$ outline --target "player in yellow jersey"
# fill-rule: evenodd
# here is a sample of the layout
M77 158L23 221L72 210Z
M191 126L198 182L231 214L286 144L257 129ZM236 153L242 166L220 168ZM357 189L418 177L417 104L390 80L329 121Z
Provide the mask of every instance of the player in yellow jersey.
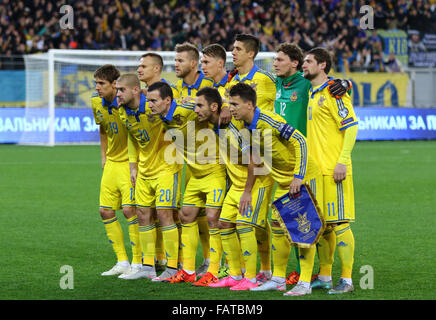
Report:
M354 291L351 277L354 257L354 237L349 224L355 220L354 196L351 157L351 152L354 146L357 134L358 122L349 95L345 94L342 98L337 99L329 95L327 87L330 79L328 75L332 64L332 60L328 52L322 48L316 48L309 51L304 59L303 70L305 78L311 81L312 86L309 92L307 134L309 150L321 166L324 183L322 209L328 227L319 241L319 251L320 271L318 276L312 284L312 288L329 288L329 294L337 294ZM333 289L331 273L336 246L341 264L341 277L337 285ZM318 187L317 192L322 192Z
M236 71L230 72L228 82L226 86L227 92L236 84L242 82L250 85L256 91L257 99L257 106L262 110L266 110L273 111L275 96L275 79L271 74L260 68L255 64L254 60L260 50L260 40L255 36L248 34L238 34L235 38L232 51L233 61ZM265 240L270 242L271 234L271 227L268 221L263 237ZM267 280L270 276L268 273L268 277L263 277L263 281Z
M201 60L202 64L202 69L206 76L212 78L214 81L214 86L219 92L223 100L221 109L219 113L219 125L226 125L231 119L228 102L228 88L227 81L229 73L225 70L226 54L225 48L218 44L211 44L203 49L203 55ZM261 264L259 272L256 277L260 281L265 281L271 278L271 252L270 229L268 221L265 228L255 228L255 230Z
M177 93L173 96L179 103L188 102L195 103L196 93L203 87L208 86L212 86L213 82L211 79L206 78L203 72L199 71L199 62L200 56L199 51L195 45L186 42L181 44L177 44L175 47L176 54L175 59L175 69L176 75L179 79L176 85ZM198 223L201 243L203 251L203 256L204 260L200 267L197 269L196 274L202 276L206 273L209 263L209 252L210 248L209 241L209 235L208 224L205 211L202 209L197 219ZM188 166L186 169L184 185L186 186L191 174Z
M275 79L271 74L260 68L253 62L260 49L260 42L258 38L252 35L246 34L238 34L235 39L232 52L233 58L233 63L236 69L236 75L232 71L229 80L228 89L239 82L243 82L251 85L257 94L258 107L262 110L266 110L273 111L275 96Z
M141 268L141 250L139 242L138 221L135 208L134 191L130 181L127 147L127 130L123 125L118 113L115 84L120 72L114 65L104 65L96 70L94 74L97 94L93 95L91 99L94 118L100 129L101 155L103 172L100 190L100 212L109 240L116 254L118 262L111 270L102 273L103 276L129 273ZM116 216L116 210L122 209L128 224L128 229L133 256L131 266L129 263L124 244L123 232Z
M219 138L220 148L220 155L226 166L227 172L231 182L231 186L225 197L219 224L223 249L226 255L230 269L230 275L222 279L218 282L209 284L209 287L228 287L232 290L247 290L253 286L257 286L256 272L257 262L257 249L256 237L254 229L265 229L268 207L271 195L273 182L268 175L259 180L255 187L257 192L253 194L253 203L257 204L251 215L241 215L239 211L239 200L243 192L247 175L247 166L243 160L242 154L238 149L244 138L239 130L244 128L243 123L233 120L229 124L220 125L220 113L222 106L222 98L218 90L214 88L203 88L199 94L204 94L206 100L197 102L196 109L199 120L203 122L207 121L213 125L215 131ZM246 270L244 279L241 270L241 248L244 256Z
M166 79L162 78L163 63L163 59L158 53L149 52L142 55L140 60L138 66L137 70L138 76L141 82L145 83L147 89L151 85L156 82L163 81L168 83L171 87L174 95L177 95L177 90L176 86L169 83ZM146 95L146 90L144 92Z
M184 282L194 282L196 279L195 260L199 237L197 218L201 208L205 207L210 233L210 262L208 268L210 273L216 277L221 259L221 243L218 231L218 220L226 190L226 178L225 167L219 163L218 145L212 130L208 130L208 124L199 122L194 111L195 104L187 102L179 104L168 95L169 85L163 82L158 82L149 87L148 95L152 112L160 116L169 136L175 137L175 145L183 156L191 174L185 190L181 214L182 228L183 268L171 279L171 283ZM204 134L208 139L201 138ZM195 98L201 101L201 97Z
M224 47L219 44L212 44L205 47L202 51L201 68L205 76L213 80L213 87L218 90L223 100L222 103L222 107L220 113L220 124L225 124L229 123L231 119L231 115L228 107L228 92L226 92L226 87L229 75L229 72L225 69L226 59L226 51Z
M199 50L192 44L184 42L186 43L176 45L175 49L176 53L175 60L175 69L176 75L179 79L176 85L178 95L174 97L183 101L188 101L195 102L196 92L203 87L213 85L213 81L205 76L203 72L199 70L199 63L200 57Z
M165 161L165 150L171 143L164 140L164 128L158 117L152 114L145 95L141 93L140 82L136 74L124 74L118 79L116 84L118 101L121 106L120 114L129 132L129 140L128 149L132 184L135 186L135 198L139 222L139 233L143 256L143 267L141 272L131 277L126 276L124 279L152 278L153 281L162 281L172 276L177 272L179 236L173 216L173 210L180 208L180 197L181 165ZM156 208L156 213L162 227L162 235L167 261L167 268L160 276L156 277L155 265L156 243L156 227L152 207Z
M273 178L278 185L275 195L275 200L287 193L293 194L298 192L303 182L322 183L321 172L315 161L308 152L306 140L300 132L292 127L279 115L272 112L260 110L256 105L256 93L248 84L240 83L230 89L230 109L233 117L237 120L242 120L252 135L250 140L251 153L246 186L241 198L240 209L241 213L252 211L252 188L259 177L270 171ZM274 271L272 279L261 286L251 288L252 291L275 290L284 291L286 287L286 269L290 246L278 241L273 236L273 257ZM301 259L301 275L298 284L286 295L303 295L311 292L310 284L316 248L298 248ZM272 221L273 234L281 230L276 217Z
M148 87L154 83L161 81L168 82L162 78L163 63L163 59L160 55L156 53L149 52L142 55L138 65L137 71L140 81L145 83L146 88L142 91L145 95ZM156 244L156 270L157 272L165 269L166 261L165 251L163 247L162 230L160 223L157 219L156 222L156 233L157 237ZM179 231L179 238L181 234L181 224L178 215L177 210L174 214L174 219L175 217L177 227ZM174 95L177 95L177 90L175 86L171 85ZM179 261L180 263L182 258L179 254ZM181 253L181 248L179 248L179 253Z

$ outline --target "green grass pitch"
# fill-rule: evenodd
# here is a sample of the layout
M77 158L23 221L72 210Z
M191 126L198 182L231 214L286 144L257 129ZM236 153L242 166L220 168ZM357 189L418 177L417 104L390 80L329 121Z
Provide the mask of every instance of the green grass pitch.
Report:
M176 284L152 283L147 280L126 281L113 277L101 277L100 273L110 268L115 262L113 252L107 240L98 210L98 198L101 173L99 146L72 146L40 147L0 145L1 234L0 267L0 299L15 300L49 300L53 299L72 300L104 299L129 300L142 299L167 300L234 300L319 300L354 299L358 300L405 299L434 299L436 291L434 269L435 264L434 247L435 243L436 207L435 187L436 175L436 141L399 142L358 142L353 152L353 161L356 207L356 222L352 224L356 244L353 277L356 292L341 296L328 296L325 291L314 291L312 295L296 298L284 297L280 292L231 292L226 288L197 288L187 284ZM62 289L60 285L65 274L61 272L61 267L66 265L73 267L73 289ZM335 283L339 276L339 261L336 253L333 277ZM373 288L365 289L360 285L370 285L368 270L373 270ZM294 269L295 259L292 253L289 260L288 273ZM118 212L122 226L127 231L122 214ZM129 254L128 240L125 236Z

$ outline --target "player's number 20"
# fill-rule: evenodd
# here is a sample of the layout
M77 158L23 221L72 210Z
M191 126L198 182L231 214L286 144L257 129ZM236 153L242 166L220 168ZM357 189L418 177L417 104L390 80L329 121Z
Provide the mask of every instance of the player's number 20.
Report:
M160 194L159 201L161 202L168 201L166 202L171 201L171 190L169 189L162 189L160 190Z

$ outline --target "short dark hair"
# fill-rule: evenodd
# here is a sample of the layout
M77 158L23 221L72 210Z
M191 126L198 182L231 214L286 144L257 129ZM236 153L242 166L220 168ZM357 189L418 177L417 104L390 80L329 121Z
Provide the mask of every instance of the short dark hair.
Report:
M276 52L282 52L288 56L291 60L292 61L298 61L297 69L301 69L304 59L304 55L302 49L295 43L291 43L287 42L281 44L276 47Z
M138 87L140 89L141 86L140 81L137 75L138 74L132 73L122 74L118 79L117 78L118 82L122 82L124 83L130 88Z
M221 111L221 107L223 103L222 98L219 92L216 88L208 87L204 87L198 91L196 95L197 97L200 96L204 96L205 99L210 106L213 102L218 104L218 109L219 113Z
M168 97L170 97L172 102L173 98L173 92L171 87L168 83L161 81L160 82L156 82L149 86L147 91L149 92L157 90L158 91L161 98L161 99L165 99Z
M164 69L163 68L163 59L159 54L150 52L151 53L146 53L142 55L142 58L149 57L153 58L154 61L160 66L160 70Z
M175 47L175 50L177 53L182 52L188 52L192 60L199 61L200 56L198 48L194 45L190 43L186 42L185 42L181 44L177 44Z
M233 97L234 96L238 96L245 102L249 101L252 102L253 106L256 106L257 99L256 92L251 86L245 83L241 82L239 82L239 83L235 85L230 89L229 96Z
M207 46L202 50L203 55L206 55L214 58L221 59L225 62L224 63L226 62L227 58L226 50L225 49L222 45L214 43Z
M243 43L246 50L247 51L253 51L254 53L254 58L260 50L260 42L259 38L249 34L237 34L235 40Z
M319 65L319 63L321 63L325 62L326 64L326 68L325 66L324 71L327 75L328 74L331 68L332 62L332 58L330 54L326 49L319 47L311 49L308 53L307 51L307 55L312 54Z
M120 77L120 73L118 69L113 65L109 64L107 64L98 68L94 73L94 78L97 78L108 81L111 83L115 81Z

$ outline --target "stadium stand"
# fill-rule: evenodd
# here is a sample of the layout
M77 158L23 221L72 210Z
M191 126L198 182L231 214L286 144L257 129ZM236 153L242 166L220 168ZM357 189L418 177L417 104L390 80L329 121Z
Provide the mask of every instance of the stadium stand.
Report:
M17 56L28 53L44 52L51 48L134 50L171 51L177 43L189 41L201 47L217 41L230 51L235 35L239 33L250 33L259 36L262 42L262 51L273 51L278 44L286 41L297 42L304 51L316 46L328 47L334 54L337 71L387 71L385 62L388 58L381 55L383 44L377 33L377 29L395 29L424 31L436 34L436 0L364 1L360 0L346 1L333 0L255 1L244 0L237 2L227 0L201 1L157 1L135 0L131 1L87 0L72 1L74 12L74 30L60 30L59 21L62 15L59 10L65 1L36 0L32 1L20 0L0 0L0 43L2 51L1 68L6 69L11 65L18 66L15 62ZM360 28L359 22L362 15L358 9L364 5L371 5L374 9L374 33L368 33Z

